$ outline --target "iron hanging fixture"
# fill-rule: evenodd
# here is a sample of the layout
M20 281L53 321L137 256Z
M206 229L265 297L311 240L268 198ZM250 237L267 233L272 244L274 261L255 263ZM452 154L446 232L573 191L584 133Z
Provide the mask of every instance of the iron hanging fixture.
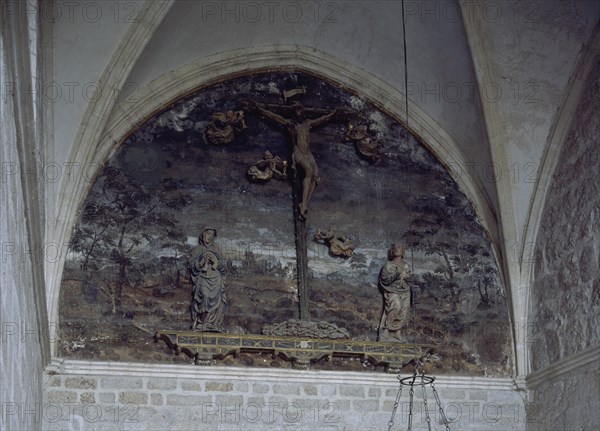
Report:
M419 373L418 367L420 362L416 359L413 361L414 367L413 375L408 377L403 377L399 373L397 377L399 384L399 389L394 404L390 421L388 423L388 431L392 431L392 429L404 386L409 386L409 403L407 431L412 431L414 410L415 387L420 387L424 412L428 430L432 431L431 419L428 408L427 399L427 392L426 387L430 386L440 415L441 421L443 423L445 431L450 431L449 422L445 414L438 394L434 385L436 378L432 376L428 376L423 372Z

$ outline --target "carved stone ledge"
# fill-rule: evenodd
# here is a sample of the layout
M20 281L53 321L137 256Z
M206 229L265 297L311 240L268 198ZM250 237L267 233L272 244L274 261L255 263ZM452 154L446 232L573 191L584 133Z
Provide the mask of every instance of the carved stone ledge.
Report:
M384 342L316 339L244 334L232 334L204 333L185 331L172 331L162 330L155 333L154 338L155 342L164 341L175 354L185 353L188 357L193 358L196 365L210 365L216 360L222 359L229 355L238 355L242 352L259 353L271 353L273 357L280 356L292 362L294 369L309 369L311 364L324 359L328 360L334 357L357 357L364 361L368 361L375 365L384 365L388 373L397 373L406 365L414 359L423 357L432 349L432 345L419 345Z

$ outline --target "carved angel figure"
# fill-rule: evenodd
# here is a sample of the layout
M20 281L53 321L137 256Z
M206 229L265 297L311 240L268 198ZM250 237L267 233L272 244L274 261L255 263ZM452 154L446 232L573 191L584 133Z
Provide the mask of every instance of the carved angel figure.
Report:
M381 156L380 151L381 145L368 134L368 127L364 125L355 126L349 122L344 136L345 140L350 141L355 143L357 151L371 162L375 162L380 159Z
M245 130L247 127L245 123L244 112L242 111L232 111L230 110L226 112L214 112L211 116L207 131L207 138L210 143L217 145L223 145L230 144L235 137L235 131L239 132Z
M247 174L250 180L254 182L263 181L267 181L274 177L277 180L287 180L287 161L283 160L278 156L274 156L268 149L263 155L263 159L255 163L248 168Z
M344 235L338 235L335 230L335 228L331 228L327 231L323 231L318 229L314 236L315 241L324 243L328 245L330 253L335 256L347 257L351 257L356 246L352 243L351 239Z

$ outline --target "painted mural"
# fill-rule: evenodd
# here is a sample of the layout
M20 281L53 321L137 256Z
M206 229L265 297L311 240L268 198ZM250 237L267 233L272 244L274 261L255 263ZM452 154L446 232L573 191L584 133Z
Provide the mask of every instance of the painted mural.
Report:
M429 367L440 373L500 376L511 375L510 327L504 290L488 239L471 206L442 165L402 125L361 98L319 78L295 72L282 71L241 77L199 90L152 117L126 139L95 180L73 232L61 287L59 352L64 357L114 361L191 362L185 355L174 356L165 345L152 340L155 330L208 330L231 334L291 334L290 328L311 320L322 338L419 343L434 346ZM394 257L392 244L403 247L400 274L411 293L389 299L381 276ZM220 360L220 364L289 368L288 361L266 354L243 353ZM351 358L335 358L311 364L313 368L376 371L381 367ZM208 228L210 246L201 248ZM393 313L400 329L389 323Z

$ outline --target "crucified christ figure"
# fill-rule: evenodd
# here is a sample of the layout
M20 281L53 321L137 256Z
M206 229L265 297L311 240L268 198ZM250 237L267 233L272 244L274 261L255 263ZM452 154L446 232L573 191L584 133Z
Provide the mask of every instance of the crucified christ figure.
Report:
M306 116L303 105L299 103L292 105L294 113L294 117L289 119L266 109L253 102L250 102L250 107L257 110L266 117L287 128L291 136L293 142L292 163L292 169L296 172L296 164L302 168L304 176L302 182L302 200L299 206L300 215L306 219L308 209L308 205L315 188L319 181L319 173L316 161L310 150L309 141L311 129L329 122L339 111L339 107L327 114L315 119L311 119Z

